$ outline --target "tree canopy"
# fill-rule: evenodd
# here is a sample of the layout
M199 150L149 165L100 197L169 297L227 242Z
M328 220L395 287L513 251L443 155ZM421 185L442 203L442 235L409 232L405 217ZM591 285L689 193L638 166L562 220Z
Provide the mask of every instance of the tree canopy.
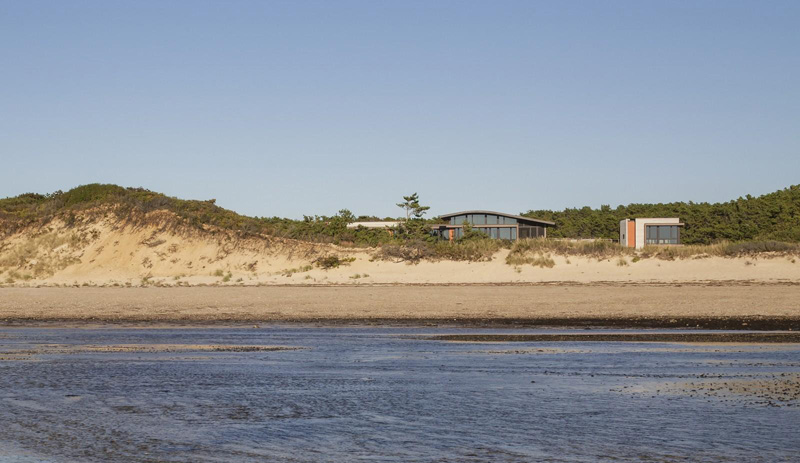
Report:
M403 197L404 202L398 204L408 213L404 232L393 236L381 229L348 229L346 225L356 220L353 213L346 209L333 216L307 216L300 220L272 217L247 217L217 206L213 200L182 200L140 188L125 188L114 185L91 184L49 194L29 193L10 198L0 199L0 234L9 233L25 225L60 217L69 223L77 212L107 205L121 218L129 219L139 212L168 210L192 226L211 226L251 233L261 233L309 241L344 243L371 246L396 240L420 237L429 230L427 224L434 222L422 218L430 207L420 205L418 194ZM618 238L620 220L627 218L652 217L679 217L685 224L681 240L686 244L708 244L723 240L735 242L765 240L800 242L800 185L795 185L775 192L756 197L748 195L728 202L718 203L677 202L662 204L631 204L614 208L605 205L597 209L587 207L566 209L562 211L532 210L521 215L552 221L557 224L547 232L549 237L590 238ZM358 216L360 220L377 218Z
M617 239L619 235L619 222L624 218L661 217L678 217L685 225L681 236L683 244L709 244L720 240L737 241L770 240L800 242L800 185L795 185L775 192L756 197L748 195L728 202L716 203L677 202L661 204L631 204L614 208L604 205L597 209L587 207L566 209L562 211L540 210L530 210L522 215L556 222L556 227L548 231L549 237L590 238L608 238Z

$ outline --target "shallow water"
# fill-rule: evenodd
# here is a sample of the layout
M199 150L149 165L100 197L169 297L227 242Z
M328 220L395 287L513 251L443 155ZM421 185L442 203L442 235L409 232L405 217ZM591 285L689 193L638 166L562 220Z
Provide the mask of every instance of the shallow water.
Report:
M660 343L455 343L417 339L407 335L478 332L482 330L279 326L254 328L114 329L0 329L0 462L75 462L88 461L147 462L287 461L294 462L363 461L408 462L532 461L565 462L800 461L800 405L794 402L766 401L747 395L711 397L690 393L661 393L666 385L704 380L731 381L800 373L800 345L695 345ZM305 347L300 350L254 352L177 351L87 352L85 345L260 345Z

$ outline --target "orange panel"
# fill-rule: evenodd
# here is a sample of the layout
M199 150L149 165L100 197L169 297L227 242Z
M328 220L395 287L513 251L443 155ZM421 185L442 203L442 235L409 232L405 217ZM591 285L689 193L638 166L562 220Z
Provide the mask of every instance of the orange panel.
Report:
M635 232L636 228L635 225L635 221L629 221L627 225L627 246L630 247L635 247Z
M449 239L451 242L454 238L454 229L450 229L449 232Z

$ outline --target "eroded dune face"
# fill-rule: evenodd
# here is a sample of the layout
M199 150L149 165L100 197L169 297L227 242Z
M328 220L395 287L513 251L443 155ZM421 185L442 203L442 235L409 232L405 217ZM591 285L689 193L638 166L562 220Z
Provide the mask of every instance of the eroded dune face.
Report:
M277 274L296 273L297 269L306 268L321 255L342 253L335 246L302 242L268 236L248 235L206 227L197 228L184 225L168 211L145 214L136 221L119 222L112 214L92 215L68 224L61 220L55 220L45 225L30 226L5 237L0 242L0 276L5 284L40 282L59 284L87 283L128 285L205 283L254 281Z
M14 230L0 223L0 286L144 286L241 285L483 284L578 283L582 284L625 283L663 284L695 283L758 282L795 284L800 282L800 264L796 257L779 255L742 258L700 256L670 260L652 258L630 259L546 254L548 266L507 261L509 249L501 249L489 259L476 262L445 260L410 263L379 256L377 249L363 249L308 242L187 224L170 211L156 211L120 220L112 209L88 211L67 221L58 219ZM319 258L337 257L337 265L330 268L319 264Z

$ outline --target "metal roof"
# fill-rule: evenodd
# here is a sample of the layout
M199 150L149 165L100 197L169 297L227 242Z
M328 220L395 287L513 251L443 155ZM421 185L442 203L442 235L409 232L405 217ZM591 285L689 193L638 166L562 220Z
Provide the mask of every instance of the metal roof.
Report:
M556 224L553 222L535 218L527 217L511 214L504 213L495 211L481 210L471 210L469 211L464 211L440 215L439 214L438 218L443 219L461 215L480 214L485 214L498 215L500 216L514 218L518 220L534 222L552 225Z

